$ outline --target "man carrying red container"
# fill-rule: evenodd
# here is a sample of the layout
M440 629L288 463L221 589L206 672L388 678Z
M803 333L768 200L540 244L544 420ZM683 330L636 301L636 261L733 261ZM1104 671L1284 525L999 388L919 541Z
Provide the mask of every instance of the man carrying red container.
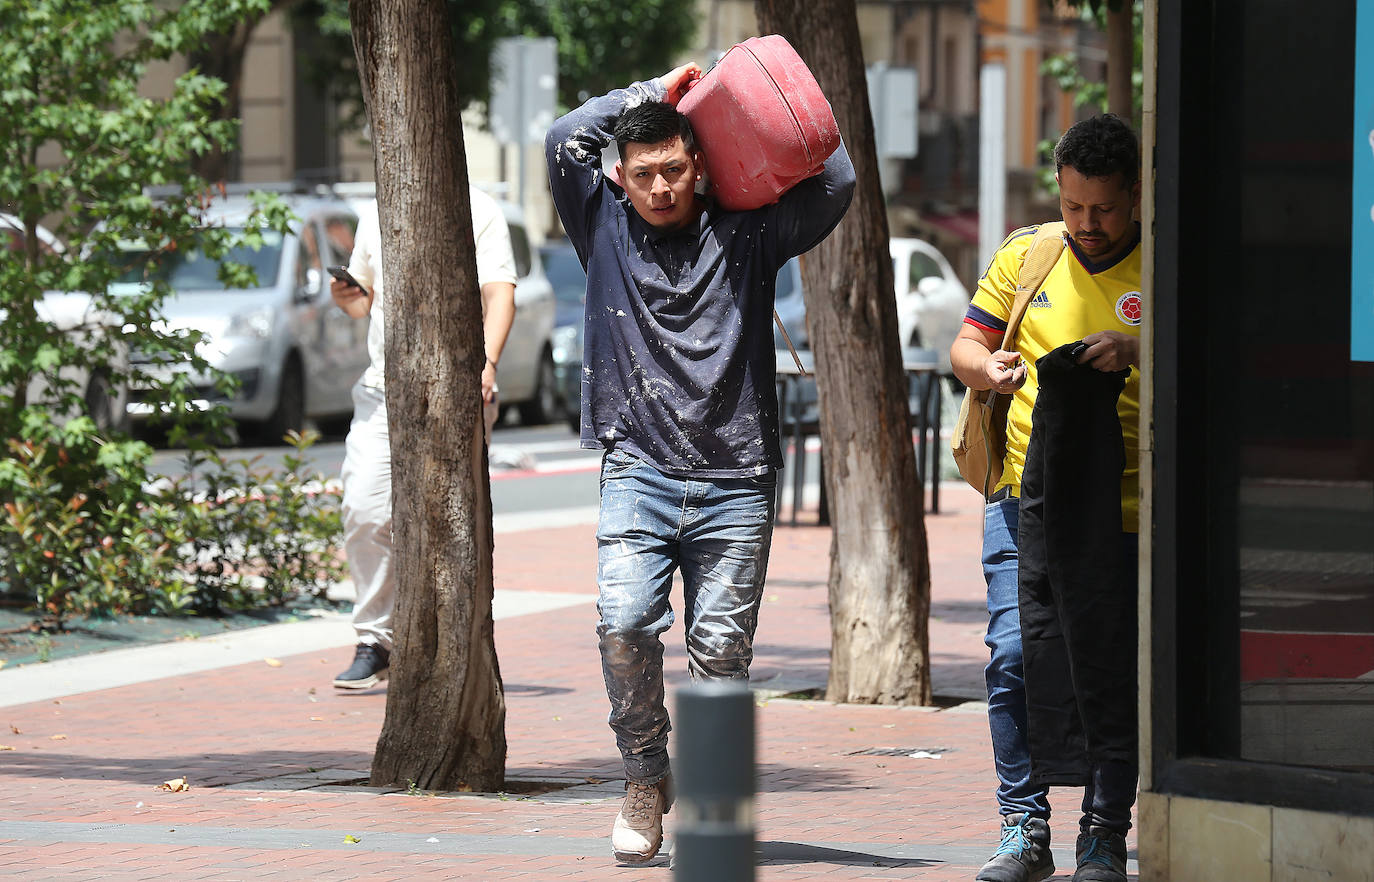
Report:
M599 639L612 728L624 760L627 795L612 832L612 849L620 861L641 862L654 858L662 843L662 816L672 804L660 634L675 620L669 596L674 570L681 570L689 672L694 679L747 679L775 512L776 474L781 465L771 318L777 272L786 260L813 247L836 227L856 187L853 167L841 145L818 174L794 186L772 205L748 211L726 211L696 190L705 170L702 152L677 104L702 73L698 64L686 64L661 77L592 99L554 124L546 139L546 157L555 204L587 274L582 406L582 447L604 449L598 531ZM602 150L614 141L619 149L616 182L602 171Z

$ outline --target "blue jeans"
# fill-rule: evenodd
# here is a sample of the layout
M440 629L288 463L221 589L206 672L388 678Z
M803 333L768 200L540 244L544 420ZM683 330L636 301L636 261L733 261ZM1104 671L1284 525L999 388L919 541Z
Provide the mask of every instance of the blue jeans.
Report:
M609 722L623 758L627 780L654 784L668 774L668 714L664 702L662 633L675 621L669 597L674 570L681 570L689 674L695 679L747 679L766 570L775 511L776 473L751 478L688 478L666 475L623 451L613 450L603 458L598 530L599 643L610 710Z
M987 589L988 629L984 640L992 653L985 674L988 698L988 715L996 770L999 780L997 795L1000 813L1004 815L1025 812L1046 819L1050 814L1047 788L1031 783L1031 765L1026 733L1027 718L1019 608L1017 532L1019 500L1013 497L987 504L985 510L982 563Z

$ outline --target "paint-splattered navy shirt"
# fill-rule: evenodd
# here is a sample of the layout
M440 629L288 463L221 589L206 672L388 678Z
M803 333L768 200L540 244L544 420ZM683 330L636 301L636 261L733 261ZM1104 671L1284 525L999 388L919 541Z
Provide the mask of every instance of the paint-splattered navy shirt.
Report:
M663 234L639 217L622 189L602 173L602 150L614 141L611 131L622 111L645 100L663 100L667 91L658 79L594 98L553 124L545 144L554 203L587 274L581 410L582 447L620 447L668 474L701 477L740 477L767 473L781 467L772 319L776 274L785 261L814 247L834 228L850 204L856 175L842 144L826 162L823 172L793 187L777 204L746 212L727 212L712 203L686 228Z

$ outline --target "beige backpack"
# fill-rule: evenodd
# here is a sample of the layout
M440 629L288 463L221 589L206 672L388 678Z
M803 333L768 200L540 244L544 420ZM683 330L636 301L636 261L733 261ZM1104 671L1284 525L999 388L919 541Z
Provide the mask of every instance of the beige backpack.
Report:
M1012 396L999 394L992 390L969 390L964 397L951 441L953 455L961 476L987 499L1001 479L1006 446L1006 419ZM1020 268L1015 298L1000 348L1009 352L1030 300L1034 297L1063 252L1066 227L1062 221L1039 225Z

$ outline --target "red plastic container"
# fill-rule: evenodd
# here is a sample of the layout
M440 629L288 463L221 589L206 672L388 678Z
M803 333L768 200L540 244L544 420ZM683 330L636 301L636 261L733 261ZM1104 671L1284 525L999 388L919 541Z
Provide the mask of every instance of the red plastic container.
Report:
M747 210L771 204L795 184L818 173L840 142L839 129L829 104L808 68L784 37L773 35L751 38L732 47L682 98L677 108L688 117L704 156L712 194L721 206L729 210Z

